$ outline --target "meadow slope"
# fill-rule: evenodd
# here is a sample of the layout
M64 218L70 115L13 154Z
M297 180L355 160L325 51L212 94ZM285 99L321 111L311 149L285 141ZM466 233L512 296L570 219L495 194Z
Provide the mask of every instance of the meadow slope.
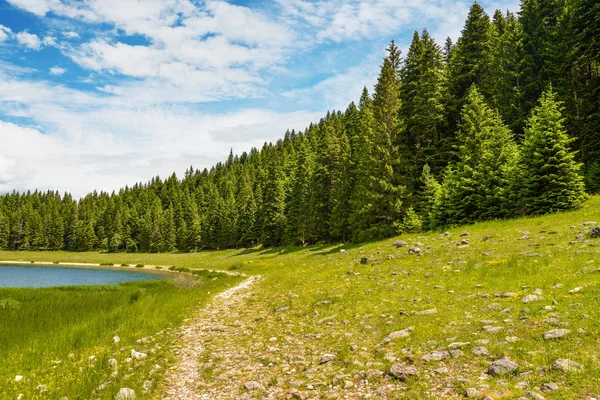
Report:
M464 397L578 399L600 397L600 239L591 239L589 234L600 219L600 197L593 197L578 211L534 218L480 223L443 232L410 235L368 244L215 251L190 254L135 254L0 252L0 260L25 260L145 264L237 271L250 275L260 275L260 279L229 302L212 302L191 317L186 326L195 326L198 333L197 373L191 385L200 398L401 398L448 399ZM507 356L514 363L508 372L498 377L488 373L493 362ZM158 384L147 396L163 399L167 385ZM176 372L178 359L175 352L166 366ZM172 335L182 349L185 329ZM421 248L421 255L410 254L409 247ZM407 243L404 247L393 246L398 239ZM550 331L561 338L544 339Z

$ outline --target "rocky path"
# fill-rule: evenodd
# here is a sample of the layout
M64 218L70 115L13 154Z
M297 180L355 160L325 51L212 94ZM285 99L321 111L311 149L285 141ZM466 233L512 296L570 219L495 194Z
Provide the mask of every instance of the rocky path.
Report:
M208 398L216 398L209 394L203 394L205 385L201 358L211 353L211 343L216 337L231 333L236 329L225 324L232 324L231 318L237 314L253 283L260 279L260 277L252 276L236 286L217 295L208 306L202 309L194 316L190 325L182 327L180 334L181 345L176 351L178 358L177 365L168 371L166 377L167 384L164 393L164 400Z

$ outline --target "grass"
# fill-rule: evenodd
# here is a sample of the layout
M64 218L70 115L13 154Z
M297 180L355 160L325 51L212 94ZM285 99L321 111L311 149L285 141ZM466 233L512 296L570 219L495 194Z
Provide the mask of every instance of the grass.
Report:
M51 398L88 399L95 388L108 381L113 382L95 397L113 399L120 387L131 387L143 398L143 384L149 379L155 386L161 373L151 372L154 365L169 366L169 335L156 334L181 323L197 305L205 302L211 295L237 282L241 278L211 274L200 274L195 276L179 276L174 280L134 282L119 285L30 289L0 289L0 392L3 398L16 398L21 392L28 398ZM131 349L148 354L145 360L127 362ZM114 377L107 361L113 357L119 362L119 373ZM46 385L47 391L40 394L39 385ZM14 382L17 375L25 377L21 382ZM112 341L113 336L120 336L119 344Z
M311 356L314 364L319 354L334 353L338 359L327 365L351 377L364 372L370 362L386 373L393 362L413 363L417 368L419 376L404 383L392 381L397 398L463 398L468 387L479 387L481 394L497 398L516 398L549 382L557 382L560 389L547 396L554 399L576 399L600 396L600 240L576 239L577 234L588 235L591 228L582 224L588 221L600 221L600 197L594 196L580 210L535 218L487 222L449 230L449 236L438 232L401 236L402 240L422 248L422 256L409 255L406 247L397 249L391 245L397 238L359 245L326 245L272 249L227 250L184 254L139 254L0 252L0 260L93 262L172 266L177 270L204 268L261 275L263 279L254 287L255 293L247 302L255 317L253 335L227 339L249 348L256 341L267 343L272 336L302 337L304 351ZM433 350L445 350L451 342L468 342L461 357L440 362L422 360L422 356ZM516 373L497 378L485 374L491 361L507 355L520 365ZM582 373L563 373L551 370L550 365L558 358L568 358L586 366ZM572 330L566 338L550 341L542 339L542 333L556 327ZM312 373L319 367L299 365L295 373L303 391L309 381L307 369ZM388 333L413 326L409 337L382 344ZM491 354L490 358L474 356L471 351L482 339ZM133 287L125 286L118 292L108 292L107 296L120 296L125 303ZM157 298L154 308L165 295L158 289L145 288L148 292L147 299ZM541 289L541 300L525 304L523 297ZM263 354L256 354L256 363L278 364ZM458 246L462 230L468 230L468 246ZM335 374L323 370L322 378L335 386ZM482 328L488 325L501 327L498 333L488 333ZM434 308L438 313L420 315L414 313ZM449 370L439 375L433 371L443 365ZM180 307L180 320L189 308ZM0 364L0 375L5 376L6 366ZM383 377L379 378L383 386L391 382ZM143 334L131 332L130 340ZM6 296L21 302L17 294ZM0 392L8 386L0 380ZM364 256L369 260L365 265L359 262ZM278 384L273 378L263 384ZM76 296L78 291L62 293ZM41 302L38 307L50 312ZM529 239L520 240L527 231ZM528 381L527 388L518 385ZM109 334L101 339L106 344ZM206 380L212 373L205 371ZM507 292L515 296L502 297Z

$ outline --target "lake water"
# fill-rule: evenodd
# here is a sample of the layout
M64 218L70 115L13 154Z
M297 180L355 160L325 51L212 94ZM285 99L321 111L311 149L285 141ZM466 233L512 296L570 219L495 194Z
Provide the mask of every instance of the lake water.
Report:
M79 285L98 285L117 284L126 282L148 280L156 280L165 278L164 274L137 271L112 269L94 268L59 267L50 266L0 265L0 287L25 287L30 288Z

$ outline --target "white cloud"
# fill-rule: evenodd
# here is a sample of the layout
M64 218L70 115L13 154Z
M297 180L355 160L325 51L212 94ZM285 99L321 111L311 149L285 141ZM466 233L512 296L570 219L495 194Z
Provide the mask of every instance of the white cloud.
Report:
M56 66L50 68L49 71L51 75L59 76L64 74L66 71L66 69L61 67Z
M8 39L11 34L11 29L2 25L0 25L0 42L2 42Z
M24 46L30 49L35 50L40 50L42 46L42 42L40 40L37 35L25 31L16 34L17 41Z
M71 39L75 39L80 38L80 36L77 32L73 31L67 31L62 33L64 37Z

